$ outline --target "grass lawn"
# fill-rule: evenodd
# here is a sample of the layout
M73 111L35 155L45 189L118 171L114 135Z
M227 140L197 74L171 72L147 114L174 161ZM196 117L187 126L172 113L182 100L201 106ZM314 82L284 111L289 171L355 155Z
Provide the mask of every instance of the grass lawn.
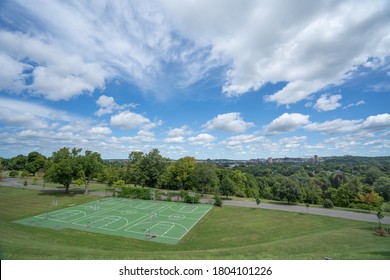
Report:
M13 222L20 219L46 213L52 201L57 198L63 205L88 203L102 198L96 196L79 194L75 195L5 187L0 187L0 259L7 259L276 259L322 259L327 256L336 259L359 259L364 260L375 259L390 260L390 236L382 237L374 234L372 227L378 224L315 215L241 207L225 206L221 208L215 207L177 244L173 245L69 229L57 230L23 225Z

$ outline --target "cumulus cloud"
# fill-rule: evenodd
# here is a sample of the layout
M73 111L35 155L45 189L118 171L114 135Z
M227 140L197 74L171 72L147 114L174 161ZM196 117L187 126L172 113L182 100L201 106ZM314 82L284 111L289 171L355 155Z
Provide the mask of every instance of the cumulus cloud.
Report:
M7 60L12 60L10 63L12 72L5 74L1 72L1 78L5 77L10 85L10 79L9 75L13 74L13 80L19 80L16 90L29 90L36 94L41 95L50 100L66 100L86 92L92 92L97 88L102 88L105 83L105 79L110 76L108 71L95 62L89 62L84 58L78 54L70 53L64 50L62 46L52 42L46 42L28 35L19 33L13 33L1 30L0 33L0 43L4 51L8 53ZM2 89L7 89L10 87L6 85ZM29 68L28 72L23 71Z
M118 114L111 116L110 122L111 126L118 127L122 129L132 129L144 127L146 126L149 127L153 126L153 123L147 118L139 114L126 110Z
M319 131L325 134L329 134L344 133L353 132L360 128L361 120L350 120L334 119L336 120L321 122L323 123L311 123L305 126L305 129L309 131Z
M367 58L375 57L376 65L384 63L384 58L390 54L389 41L387 36L390 23L388 15L390 7L386 1L379 0L374 3L365 1L344 2L336 1L295 1L291 2L279 1L266 2L262 1L245 1L245 5L238 1L196 1L196 4L186 1L164 0L164 5L178 29L195 40L206 40L210 42L214 53L224 54L232 62L226 73L226 82L223 86L223 92L229 95L239 95L259 89L268 82L286 81L287 85L279 91L266 97L267 101L288 105L299 101L308 97L326 86L340 84L349 79L357 64L369 68L375 67L368 62Z
M191 137L188 138L188 142L191 144L198 145L205 145L209 144L217 139L216 138L216 137L210 134L206 133L202 133L195 136Z
M131 103L131 104L118 105L115 101L113 97L108 96L104 95L101 95L96 102L96 104L100 107L99 110L95 113L97 116L101 116L106 114L110 114L114 112L115 111L123 110L127 108L133 108L137 107L138 104Z
M241 116L241 114L237 112L231 112L233 113L220 114L216 115L218 116L214 118L213 119L208 121L204 126L205 129L210 130L219 130L225 132L236 133L240 133L244 132L249 128L255 126L254 123L250 122L245 122Z
M304 126L305 125L309 124L309 115L305 115L298 113L285 113L275 119L269 124L264 127L265 133L266 135L270 135L281 134L291 132L296 130Z
M325 134L351 133L360 133L368 135L372 132L375 132L383 130L390 129L390 114L385 113L367 117L365 120L361 119L357 120L349 120L337 119L330 121L326 121L321 123L317 123L313 122L304 126L304 129L310 131L319 131Z
M342 99L342 96L340 95L330 95L332 96L326 95L322 95L313 106L316 110L321 111L329 111L334 110L340 107L341 107L341 103L338 102Z
M181 143L185 142L185 137L192 135L192 130L186 125L179 128L170 129L167 133L167 137L164 140L164 142L169 143L173 143L171 144L177 143Z
M382 114L380 114L373 116L369 116L362 124L362 128L371 131L377 131L386 129L390 129L390 114L386 113Z

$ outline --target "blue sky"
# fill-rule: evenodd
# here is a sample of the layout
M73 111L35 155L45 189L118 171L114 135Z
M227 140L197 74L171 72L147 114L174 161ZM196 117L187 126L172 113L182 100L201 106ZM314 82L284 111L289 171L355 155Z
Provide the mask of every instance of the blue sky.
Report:
M62 147L77 147L99 152L103 158L127 158L130 151L148 151L157 147L163 156L173 158L192 156L200 159L215 158L243 159L277 157L352 155L375 156L390 155L390 3L386 1L242 1L236 0L162 1L5 1L0 2L0 157L10 157L35 151L48 155Z

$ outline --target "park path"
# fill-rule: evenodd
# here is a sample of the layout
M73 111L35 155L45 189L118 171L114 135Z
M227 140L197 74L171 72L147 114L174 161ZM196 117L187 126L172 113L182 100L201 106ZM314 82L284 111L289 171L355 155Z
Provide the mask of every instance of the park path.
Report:
M261 203L258 205L254 202L242 201L228 200L224 200L222 204L226 205L242 207L257 208L276 210L295 212L302 213L307 213L317 215L336 217L369 222L378 222L378 219L376 215L376 212L372 212L372 214L360 213L349 211L335 210L331 209L310 207L308 209L303 206L291 205L268 203ZM20 179L18 178L6 178L0 180L0 185L20 188L24 188L40 190L60 191L63 192L63 189L43 187L42 186L30 185L24 186L23 184L19 183ZM91 191L90 194L95 195L101 196L110 195L109 193L103 192L99 192ZM380 221L384 224L390 225L390 216L386 216ZM204 203L208 203L208 200L203 200ZM72 190L69 192L72 193Z

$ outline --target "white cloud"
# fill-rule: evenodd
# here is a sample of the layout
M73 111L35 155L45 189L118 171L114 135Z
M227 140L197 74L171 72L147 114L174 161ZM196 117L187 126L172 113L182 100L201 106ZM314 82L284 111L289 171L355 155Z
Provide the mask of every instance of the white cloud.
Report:
M96 102L96 103L100 108L95 114L98 116L100 116L113 113L115 111L123 110L127 108L134 108L138 106L138 104L131 103L131 104L118 105L115 101L113 97L107 96L105 95L101 95Z
M266 136L267 135L270 135L286 133L297 130L305 125L309 124L309 115L305 115L298 113L285 113L280 116L272 121L269 125L264 126Z
M355 103L348 104L348 105L343 107L343 109L347 109L351 107L358 106L360 106L366 104L365 101L361 100Z
M188 141L190 144L199 145L205 145L209 144L217 139L216 138L216 137L210 134L206 133L201 133L196 136L190 137L189 136Z
M101 126L97 126L95 127L91 127L88 132L92 134L99 135L110 135L112 132L110 128Z
M189 127L185 125L179 128L170 129L167 134L168 137L171 138L182 137L191 135L193 133Z
M5 54L0 61L8 60L9 72L0 71L0 85L4 89L16 84L52 100L68 99L86 92L91 93L97 88L104 88L106 82L115 77L131 82L144 89L154 91L157 96L163 98L170 94L166 88L173 84L177 87L188 86L205 77L215 68L224 69L226 78L221 90L228 95L240 95L260 88L267 83L288 82L284 88L266 97L267 101L288 105L306 98L327 86L340 84L349 79L359 65L369 68L375 68L384 63L384 58L390 55L388 32L390 25L388 2L384 0L363 1L296 1L288 2L280 0L270 2L262 1L214 1L200 0L195 2L166 0L157 1L102 1L91 6L86 2L80 3L38 0L6 2L3 6L3 20L22 33L0 32L0 43ZM33 68L27 76L32 80L28 86L22 71L27 68Z
M311 123L305 126L305 130L312 131L319 131L325 134L347 133L354 132L358 130L360 128L361 120L348 120L337 119L330 121L326 121L322 123Z
M386 113L382 114L381 114L373 116L369 116L362 124L362 128L367 130L370 131L377 131L386 129L390 129L390 114Z
M232 147L237 146L239 146L245 144L249 144L262 142L266 141L266 138L261 136L254 135L248 134L243 134L241 135L233 136L226 139L222 142L222 143Z
M185 142L185 137L192 135L193 134L192 130L187 126L185 125L179 128L170 129L167 133L167 137L164 140L165 144L166 143L176 144Z
M341 103L338 102L342 99L342 96L340 95L332 95L330 96L326 95L322 95L313 106L316 110L321 111L329 111L334 110L340 107L341 107Z
M20 33L13 33L5 31L0 31L0 42L4 50L9 54L8 58L12 58L13 62L10 65L19 65L19 69L19 73L13 72L14 80L20 80L17 90L29 90L36 94L41 95L50 100L66 100L86 92L92 92L96 88L103 88L106 78L110 77L110 73L95 62L88 62L78 54L73 54L66 51L58 43L49 42ZM31 69L29 74L20 71L22 69ZM31 79L31 84L27 83L25 79Z
M111 116L110 124L115 127L118 127L122 129L131 129L140 128L144 126L148 126L152 124L152 122L147 118L139 114L131 112L127 110L125 111L119 113L119 114Z
M201 0L197 2L165 0L164 5L174 24L182 34L188 35L194 40L211 42L213 52L224 56L231 61L230 69L226 73L227 82L223 85L223 91L228 95L238 95L258 89L268 82L275 83L282 80L288 83L283 89L267 97L265 100L287 105L304 99L327 86L340 84L350 78L357 65L364 65L364 67L378 67L390 53L388 34L390 24L389 11L390 7L386 1L378 0L373 2L361 1L346 2L342 1L289 1L275 1L271 3L263 1L226 1L213 1ZM375 65L368 63L368 57L375 58Z
M219 130L224 132L239 133L244 132L249 128L254 126L254 124L250 122L245 122L241 116L241 114L237 112L231 112L233 113L219 114L213 119L208 121L204 126L205 129L210 130Z
M383 130L390 129L390 114L384 113L386 114L381 114L367 117L365 120L350 120L336 119L331 121L327 121L320 123L311 123L304 126L304 129L310 131L319 131L325 134L350 133L354 133L354 135L360 133L366 135L371 135L370 132L380 131Z

